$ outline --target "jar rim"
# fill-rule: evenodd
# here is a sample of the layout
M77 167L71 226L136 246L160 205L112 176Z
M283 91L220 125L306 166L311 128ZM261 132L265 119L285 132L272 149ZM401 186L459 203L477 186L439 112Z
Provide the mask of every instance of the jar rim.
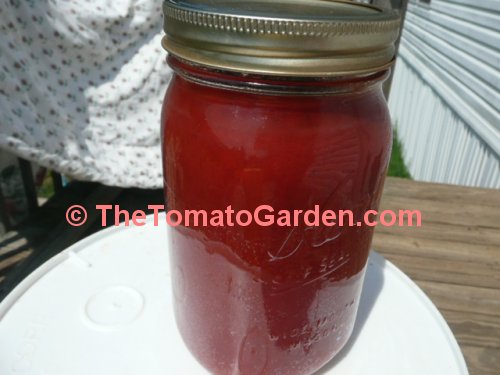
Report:
M399 34L400 18L398 13L373 6L344 0L298 0L254 1L252 6L238 0L213 1L193 0L164 0L163 7L165 36L161 43L167 51L181 58L203 65L232 71L285 76L338 76L370 73L387 69L393 64L395 56L395 42Z

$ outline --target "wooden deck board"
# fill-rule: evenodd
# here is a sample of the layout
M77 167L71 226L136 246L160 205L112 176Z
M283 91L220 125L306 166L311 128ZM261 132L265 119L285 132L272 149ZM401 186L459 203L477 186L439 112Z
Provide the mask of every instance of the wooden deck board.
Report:
M453 331L457 338L463 345L467 345L480 347L500 349L500 316L485 315L477 313L473 315L465 311L457 311L441 308L440 310L448 323L453 327Z
M372 246L414 280L426 293L442 313L456 336L467 362L471 375L500 375L500 191L424 183L388 177L380 209L418 209L422 211L423 224L421 228L377 227ZM27 263L33 268L49 256L83 237L100 229L97 223L80 230L62 227L65 208L77 200L97 203L120 204L122 209L143 209L149 204L161 204L161 191L118 190L113 189L96 193L88 192L80 192L65 198L50 209L50 214L32 222L20 231L10 233L0 241L0 291L5 283L11 288L27 271L20 272ZM9 277L16 271L19 275L13 281ZM52 233L51 240L47 242L47 231Z
M455 334L466 359L471 375L487 375L500 374L500 191L424 183L388 177L380 209L399 209L422 210L422 228L377 227L373 243L373 247L397 266L417 283L437 306Z
M498 375L500 367L500 349L484 347L485 346L478 346L462 345L461 347L469 368L470 375Z
M466 261L433 257L433 258L424 257L403 255L394 251L390 251L385 253L386 258L390 258L392 262L397 263L399 268L404 268L406 274L414 280L423 280L455 285L461 286L466 282L468 286L482 288L492 288L496 291L500 281L500 269L490 264L471 262ZM466 280L463 279L466 274Z

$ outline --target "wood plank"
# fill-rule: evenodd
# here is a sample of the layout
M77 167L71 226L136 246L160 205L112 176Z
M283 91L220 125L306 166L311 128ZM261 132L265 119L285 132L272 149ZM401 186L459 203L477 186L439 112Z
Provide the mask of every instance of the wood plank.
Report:
M465 345L463 345L462 350L467 363L469 369L470 375L498 375L500 367L500 349L497 349L481 347Z
M26 248L29 244L26 238L20 237L19 238L12 241L4 240L0 243L0 257L1 257L11 252L17 251L21 249Z
M428 182L419 182L407 179L388 177L385 184L383 197L400 197L404 198L409 197L425 200L437 201L450 203L454 205L465 203L479 205L489 207L500 207L500 190L491 189L473 188L454 185L430 183Z
M479 227L474 225L464 226L453 225L437 222L430 222L426 220L421 227L409 227L405 226L399 227L390 227L378 226L376 229L376 234L387 234L409 238L418 238L442 241L468 243L500 248L500 231L496 228L491 228ZM383 205L381 209L386 209Z
M410 276L434 302L440 310L456 336L466 359L471 375L486 375L499 373L500 341L500 232L500 190L475 189L445 185L422 183L400 179L388 178L381 205L381 209L421 209L423 214L423 226L419 228L400 227L376 227L373 246Z
M475 314L481 314L493 316L498 316L500 309L500 289L495 289L474 287L463 285L456 285L444 283L440 283L416 279L413 279L417 285L419 285L440 310L451 310L465 312Z
M0 271L2 271L13 266L22 261L26 259L33 252L30 250L26 250L0 261Z
M480 206L476 204L461 201L451 204L443 200L438 200L434 201L428 200L424 200L421 198L407 196L409 197L392 197L389 199L383 199L382 203L382 207L397 212L402 209L405 210L420 210L422 213L422 225L428 225L432 222L438 222L453 225L468 226L472 225L489 228L500 228L500 209L492 206Z
M475 263L457 260L442 260L438 261L435 259L418 256L409 256L405 254L387 254L387 259L394 263L397 267L404 271L411 279L416 279L458 285L465 285L477 287L496 289L500 283L500 265L481 263Z
M441 312L450 326L457 339L461 345L467 345L500 349L500 315L493 316L480 314L476 313L472 314L466 312L442 309Z
M496 267L500 262L500 251L498 247L494 245L481 245L463 242L452 241L447 238L441 240L425 238L426 237L418 238L406 237L389 233L384 233L376 229L373 241L373 248L384 254L403 254L426 257L436 259L436 261L459 260L473 262L493 263Z

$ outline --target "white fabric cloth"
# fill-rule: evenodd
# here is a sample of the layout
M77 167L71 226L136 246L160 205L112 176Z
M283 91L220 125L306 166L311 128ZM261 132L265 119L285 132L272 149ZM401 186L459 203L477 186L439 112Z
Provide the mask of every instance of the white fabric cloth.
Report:
M162 101L172 72L165 63L166 53L161 47L162 23L161 0L9 0L0 3L0 147L27 159L80 180L95 181L114 186L150 188L162 186L160 139L160 116Z

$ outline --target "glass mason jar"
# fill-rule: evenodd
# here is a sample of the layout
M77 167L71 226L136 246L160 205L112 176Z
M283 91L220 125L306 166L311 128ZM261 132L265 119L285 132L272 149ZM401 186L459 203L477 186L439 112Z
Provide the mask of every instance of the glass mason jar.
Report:
M389 115L381 86L394 59L394 42L398 34L399 18L395 15L370 6L342 1L289 0L249 2L233 1L215 2L166 0L164 6L166 36L162 44L171 53L168 60L175 73L165 97L162 118L162 130L165 189L168 210L224 213L227 221L211 220L204 226L202 214L192 214L190 226L185 215L182 225L169 228L169 237L176 320L183 339L195 357L213 374L223 375L311 374L331 359L346 343L353 328L374 227L362 223L366 210L377 210L389 159L392 136ZM351 210L356 224L352 226L307 225L303 222L260 226L254 219L249 225L238 225L233 219L243 210L251 212L265 206L255 215L268 224L271 213L300 210ZM247 222L247 214L239 217Z

